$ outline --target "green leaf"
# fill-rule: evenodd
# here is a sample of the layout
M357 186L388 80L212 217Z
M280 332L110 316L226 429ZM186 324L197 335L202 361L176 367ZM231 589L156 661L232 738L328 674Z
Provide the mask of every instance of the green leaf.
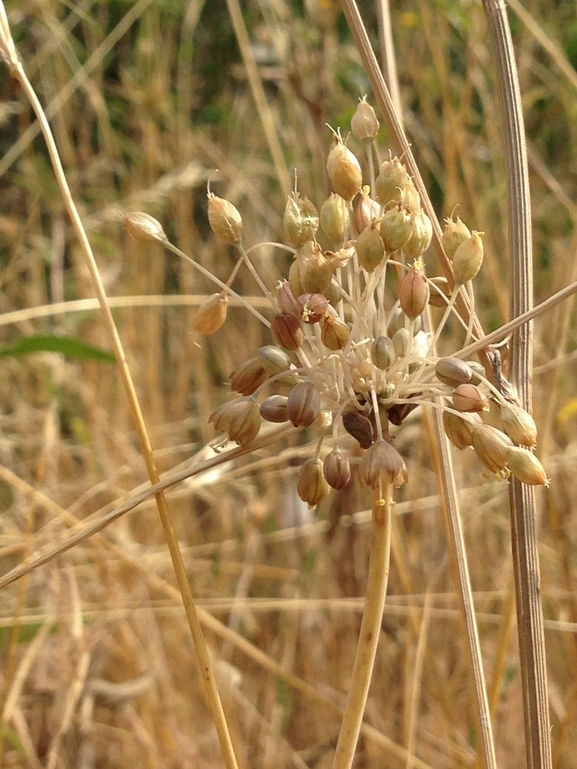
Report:
M17 342L11 345L0 347L0 357L18 357L38 352L56 352L72 358L98 360L96 361L115 363L115 357L107 351L89 344L78 338L53 335L35 335L20 338Z

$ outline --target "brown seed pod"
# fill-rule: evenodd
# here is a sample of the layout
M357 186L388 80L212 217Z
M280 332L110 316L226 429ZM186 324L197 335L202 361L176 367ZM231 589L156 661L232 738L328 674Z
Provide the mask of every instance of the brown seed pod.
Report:
M440 276L436 276L429 279L430 283L430 289L429 305L440 308L445 308L451 295L451 291L448 280L444 277Z
M333 187L334 192L341 196L347 202L351 201L360 190L362 185L362 174L360 165L356 157L345 145L341 137L336 134L333 137L333 146L329 154L327 161L327 171Z
M473 231L470 237L463 241L456 250L453 257L453 270L456 283L463 284L474 279L478 272L482 264L484 251L482 240L484 233L482 232Z
M422 256L429 247L433 233L431 220L425 212L419 208L413 213L413 233L403 247L403 251L406 257L410 259L416 259Z
M292 313L288 312L283 312L274 317L271 323L271 334L275 342L281 347L287 350L297 350L303 343L304 339L304 335L300 319Z
M230 375L229 380L231 389L246 396L253 394L258 388L262 384L268 379L268 373L263 367L258 357L254 357L237 366Z
M288 242L295 247L299 248L314 239L319 226L319 216L316 207L306 196L303 200L297 192L292 192L288 197L283 217L283 221L285 236Z
M339 195L335 193L331 193L321 206L320 215L320 220L321 226L324 232L330 240L340 242L344 240L347 232L350 217L347 205L344 199Z
M372 272L381 264L385 257L385 249L382 238L379 233L379 224L378 220L374 220L369 226L364 229L357 239L356 248L359 262L362 267L369 272Z
M258 349L257 355L259 362L268 374L272 376L288 371L291 367L291 360L285 351L279 347L272 345L266 345Z
M533 453L524 447L511 446L507 448L507 458L508 466L512 474L520 481L528 485L542 485L549 486L549 481L545 471L541 463Z
M360 483L376 490L387 484L391 484L397 488L403 485L408 479L405 463L399 452L391 444L380 438L366 452L360 462L358 475Z
M479 412L488 410L488 404L486 399L477 386L469 383L465 383L456 387L453 393L452 399L455 409L462 412Z
M325 478L330 486L334 489L341 490L349 483L351 476L350 462L348 458L339 447L335 447L325 458L323 462L323 471Z
M505 432L514 442L527 447L534 447L537 441L537 428L533 419L530 414L521 407L514 403L506 401L500 406L500 415L503 428Z
M403 247L411 237L414 231L414 218L408 208L399 203L393 203L385 211L380 222L380 233L385 247L388 253L393 252Z
M366 100L366 94L360 101L351 120L351 129L354 137L359 141L363 143L369 144L376 138L379 128L379 123L374 109Z
M380 207L379 203L371 198L369 193L370 187L364 187L361 192L359 199L354 211L354 222L357 233L361 233L372 221L380 216Z
M303 322L310 324L318 323L324 316L328 308L328 301L323 294L315 293L310 293L299 296L297 300L302 309L301 314Z
M308 503L310 507L314 507L328 495L330 488L324 476L322 462L318 459L309 459L303 465L300 470L297 486L297 491L300 498L304 501Z
M426 278L422 269L415 268L406 274L402 279L399 285L399 299L401 307L404 312L409 318L414 319L421 315L428 303L429 299L429 287Z
M208 193L208 217L210 226L216 236L225 242L231 245L235 245L239 243L242 237L242 231L243 227L242 218L238 210L233 204L226 200L216 196L212 193Z
M473 428L472 437L472 445L476 454L484 465L493 473L497 473L504 469L507 463L507 447L512 445L510 439L503 433L490 425L480 424Z
M468 383L472 377L472 372L467 363L457 358L448 357L438 360L435 366L435 373L438 379L445 384L456 388L458 385Z
M320 395L318 391L311 382L306 381L296 384L290 391L287 402L287 415L292 424L296 427L308 427L313 424L320 412Z
M277 299L280 311L291 313L299 317L302 309L295 296L288 281L282 281L278 290Z
M328 315L324 317L321 326L321 341L330 351L337 351L343 349L347 344L350 338L350 331L348 326L343 322L337 318Z
M199 308L194 319L193 327L196 332L202 335L209 335L220 329L226 320L228 304L228 298L225 292L212 294Z
M462 418L451 412L443 411L443 424L445 433L452 444L461 451L472 445L472 434L475 427L475 422L481 425L481 420L477 413L470 414L470 418Z
M344 429L353 437L357 440L362 449L366 449L370 447L375 439L375 434L372 422L366 415L356 409L351 409L342 413L342 421Z
M264 420L274 423L282 423L288 421L287 404L288 399L287 396L279 395L272 395L265 399L260 405L260 414Z
M251 397L242 397L224 404L215 410L210 416L208 421L213 423L216 430L227 434L229 438L243 446L247 445L255 439L260 429L261 419L258 403Z
M162 244L166 242L167 238L160 222L153 217L145 213L139 212L126 213L122 220L122 224L128 232L137 242L142 243L153 242Z

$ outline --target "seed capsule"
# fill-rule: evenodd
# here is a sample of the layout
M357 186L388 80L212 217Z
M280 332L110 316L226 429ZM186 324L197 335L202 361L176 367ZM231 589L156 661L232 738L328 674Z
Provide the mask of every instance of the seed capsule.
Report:
M328 495L330 488L323 474L323 467L320 459L309 459L303 465L300 470L297 486L297 491L300 498L304 501L308 503L310 507L314 507Z
M317 244L311 244L312 247L303 252L303 258L301 266L300 275L302 289L297 294L289 273L289 279L293 293L297 296L306 293L324 293L330 284L332 279L332 267L330 261L323 255L321 247Z
M277 298L280 311L291 313L299 317L302 309L295 296L288 281L283 281L279 286Z
M125 214L122 220L123 226L136 241L142 243L149 242L164 243L168 240L161 224L157 219L145 213L139 212L134 212Z
M390 206L383 214L380 224L380 233L386 249L389 253L393 252L404 246L412 236L415 228L414 219L409 209L401 204L397 203Z
M354 222L357 233L361 233L373 220L378 218L380 214L380 204L369 196L370 188L366 185L361 192L358 203L354 211Z
M319 216L316 207L306 196L303 200L297 192L292 192L288 197L283 217L283 221L285 236L289 243L297 248L304 246L308 242L313 240L319 226Z
M343 241L347 232L350 217L346 202L341 196L335 193L331 193L321 206L320 217L320 221L322 229L330 240L339 242Z
M426 278L422 269L413 269L402 278L399 287L399 299L401 307L407 316L412 319L416 318L421 315L428 303L429 299L429 287Z
M376 367L384 371L396 361L396 353L392 340L385 336L378 336L373 342L371 346L371 358Z
M272 395L267 398L261 403L259 408L262 418L273 423L282 423L288 421L287 404L288 399L286 396L278 395Z
M398 358L403 358L409 355L411 348L412 339L409 330L405 328L400 328L393 334L392 339L393 345Z
M520 481L528 485L549 485L549 481L542 465L535 455L530 451L523 447L512 446L507 448L507 458L508 466L512 474Z
M477 386L469 383L462 384L455 388L452 399L454 407L459 411L464 412L479 412L488 410L488 404L486 399Z
M255 439L260 429L261 419L258 403L251 397L243 397L226 403L216 409L210 416L208 421L213 423L216 430L227 434L229 438L243 446L247 445Z
M360 462L358 475L360 483L376 490L382 486L390 483L397 488L403 485L408 479L406 467L403 458L395 448L383 439L380 439L366 451Z
M258 357L254 357L241 364L230 374L229 383L232 390L246 396L253 394L258 387L266 381L268 377L268 373L263 367Z
M356 409L351 409L343 413L342 418L343 427L351 436L355 438L363 449L367 449L374 442L375 436L374 429L370 419L364 414Z
M349 483L351 476L350 462L347 456L342 452L340 448L336 447L325 458L323 462L323 471L325 479L332 488L337 490L341 490Z
M304 338L304 334L300 319L292 313L288 312L283 312L274 317L271 323L271 334L276 344L285 349L293 351L298 349L303 344Z
M350 338L350 331L347 325L335 317L326 315L321 323L321 341L330 351L337 351L345 348Z
M453 268L455 280L458 284L463 284L473 279L478 273L482 263L484 253L482 239L485 233L481 232L473 231L470 237L461 243L456 250L453 257Z
M537 428L533 419L529 413L519 406L514 403L505 401L500 408L500 414L503 428L506 433L514 442L527 447L531 447L535 446L537 438Z
M285 351L279 347L272 345L266 345L258 349L257 356L261 365L270 376L274 376L287 371L291 368L291 360Z
M468 383L472 377L472 372L467 363L459 359L451 357L439 359L435 366L435 373L438 379L445 384L456 388L458 385Z
M303 322L310 324L314 324L320 321L324 316L328 308L328 301L323 294L316 293L312 293L300 295L297 300L302 309L301 314Z
M429 247L433 233L431 220L423 210L419 208L414 214L413 219L413 233L403 247L403 251L408 259L416 259L422 256Z
M442 236L442 244L448 258L452 260L457 248L466 240L471 236L471 232L458 216L455 222L452 217L445 219L445 225Z
M293 387L289 394L286 407L289 420L296 427L308 427L313 424L320 412L320 395L318 391L311 382L300 382Z
M357 239L356 248L359 262L362 267L369 272L373 272L381 263L385 256L385 249L382 238L379 233L379 223L377 219L363 230Z
M403 190L410 185L412 185L412 181L404 165L396 157L391 160L385 161L381 166L380 171L375 183L375 190L376 198L381 205L385 206L391 201L401 201L403 196Z
M437 276L430 279L430 283L432 284L430 293L429 302L430 305L436 307L445 308L451 295L451 290L447 279L443 277Z
M224 324L227 314L228 298L225 292L214 294L208 298L198 310L195 317L193 325L195 331L202 335L209 335L217 331Z
M475 425L470 419L462 418L451 412L443 411L443 424L445 433L452 444L461 451L472 445L472 436ZM480 417L474 413L470 416L480 424L481 422Z
M509 438L502 432L488 425L480 424L474 428L472 434L472 445L476 454L484 465L492 472L497 473L504 469L507 463L507 447L512 444Z
M351 129L354 137L359 141L363 143L369 144L376 138L379 128L379 123L374 109L366 100L366 94L359 103L351 120Z
M362 185L362 174L360 165L356 157L344 144L340 136L334 134L333 143L333 147L329 154L327 162L327 171L333 187L334 192L341 196L347 202L351 201L359 191Z
M208 193L208 217L210 226L216 236L225 242L231 245L235 245L241 241L243 227L242 218L238 210L233 204L226 200L216 196L212 193Z

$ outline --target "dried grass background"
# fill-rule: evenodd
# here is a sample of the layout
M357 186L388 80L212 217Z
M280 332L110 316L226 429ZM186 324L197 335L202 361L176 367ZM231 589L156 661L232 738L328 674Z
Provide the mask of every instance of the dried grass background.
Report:
M12 27L28 75L45 105L60 99L51 119L67 173L101 268L162 472L200 453L214 435L205 418L226 397L228 373L268 340L255 319L233 307L224 328L199 344L192 331L193 310L213 288L168 253L132 242L118 224L118 211L143 210L159 218L173 241L224 280L235 256L212 236L206 220L206 180L219 167L213 189L240 208L248 245L279 238L285 197L250 90L225 3L82 2L75 6L50 0L8 4ZM240 767L325 767L330 761L352 667L367 567L370 498L358 489L332 495L311 515L293 490L298 464L310 449L301 436L170 491L170 509L198 601L218 622L206 630ZM3 708L3 767L217 767L222 763L157 514L145 503L111 527L3 591L0 606L0 704ZM397 497L391 576L378 656L357 767L476 767L473 711L464 644L452 589L427 428L417 413L401 430L397 445L407 460L411 482ZM147 476L114 365L44 354L0 358L0 573L63 538L75 522L101 516L145 482ZM483 12L476 2L392 2L392 19L407 132L438 214L446 217L454 207L469 226L485 231L486 259L476 285L478 311L487 332L508 319L505 182L492 64ZM4 68L1 72L0 343L7 346L25 335L54 332L108 345L94 302L67 308L60 303L92 298L90 285L50 170L44 144L27 133L34 123L27 104ZM534 415L539 428L539 454L552 480L550 489L538 492L542 576L555 768L570 768L577 748L577 512L575 508L576 337L570 300L535 322ZM320 206L328 191L324 160L331 136L325 123L346 128L366 79L336 3L252 1L242 7L288 178L297 167L300 189ZM511 14L530 152L537 303L577 278L575 190L577 21L573 4L513 0ZM506 485L486 478L471 451L455 460L500 768L519 767L525 754L518 654L509 608L512 582ZM277 250L262 248L254 261L270 286L289 265ZM253 279L243 273L236 290L256 296ZM365 3L364 15L376 31L373 4ZM449 352L455 343L447 333L440 344ZM388 139L383 129L380 144L383 159ZM438 273L430 255L427 274Z

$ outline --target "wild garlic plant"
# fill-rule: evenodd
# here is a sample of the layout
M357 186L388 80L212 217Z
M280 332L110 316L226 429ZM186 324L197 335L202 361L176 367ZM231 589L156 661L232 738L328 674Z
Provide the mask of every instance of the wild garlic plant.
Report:
M351 479L351 462L341 439L345 432L354 438L362 451L358 472L359 482L380 493L386 485L400 486L408 479L404 460L395 447L393 432L413 409L425 402L442 410L446 435L459 450L471 447L488 470L503 479L513 476L527 484L547 484L546 472L532 451L538 434L532 417L519 405L510 389L502 392L487 377L480 363L460 359L458 350L450 357L436 357L436 344L447 320L454 315L465 327L465 347L472 338L472 321L465 325L456 310L457 295L463 291L473 306L473 282L483 262L483 232L471 231L458 217L446 219L442 243L453 266L455 285L452 292L445 278L426 276L426 254L432 238L432 226L404 164L397 157L386 159L374 177L374 142L380 125L373 109L363 97L351 121L351 132L366 148L371 186L363 186L361 164L338 132L334 132L326 166L334 192L318 208L297 189L288 197L283 218L286 247L294 256L288 275L276 287L266 286L255 269L244 246L242 216L234 205L208 191L208 219L215 236L238 249L239 259L228 281L198 309L194 329L201 335L213 334L226 321L228 301L236 274L242 266L248 268L270 302L271 318L265 318L241 298L246 307L270 329L271 343L259 348L230 374L229 383L237 397L219 406L209 418L222 437L214 443L217 449L231 440L246 448L257 437L263 421L316 429L318 437L313 457L301 466L297 494L314 507L333 489L342 489ZM167 242L160 224L144 213L127 214L123 223L136 238ZM423 316L428 304L446 308L435 333L423 329ZM316 238L320 227L333 250L323 249ZM491 425L482 420L491 411Z

